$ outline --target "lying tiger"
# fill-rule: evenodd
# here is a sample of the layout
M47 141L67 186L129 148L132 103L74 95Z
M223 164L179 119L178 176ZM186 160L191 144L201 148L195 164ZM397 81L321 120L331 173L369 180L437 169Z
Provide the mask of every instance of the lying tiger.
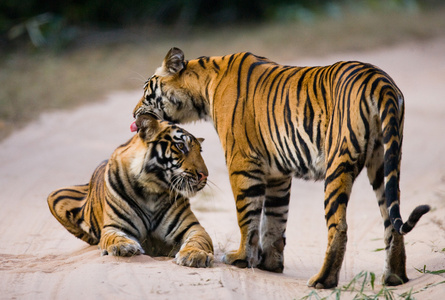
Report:
M307 282L310 287L329 288L337 285L346 247L347 233L346 210L353 183L362 169L366 167L369 181L375 191L383 220L386 261L383 279L386 285L397 285L408 281L405 268L406 260L403 237L430 208L426 204L416 207L406 222L402 221L399 207L400 201L399 182L404 116L404 98L394 81L383 71L372 65L354 61L340 62L324 67L303 67L283 66L248 52L216 57L204 57L187 61L181 49L173 48L168 53L162 65L146 83L143 96L134 111L135 116L148 111L172 122L183 123L200 119L211 120L216 129L225 152L241 235L240 249L225 254L223 262L241 267L255 267L276 272L283 272L283 254L290 196L291 181L293 177L309 180L325 180L324 202L328 241L325 259L321 270Z
M202 139L197 139L186 131L165 121L160 121L149 115L140 115L135 122L139 132L126 143L116 149L109 160L101 163L94 172L89 184L64 188L52 192L48 198L49 208L58 221L73 235L92 245L98 244L103 255L130 256L144 253L154 256L175 256L176 264L194 267L210 267L213 262L213 246L211 238L200 224L191 210L188 198L205 186L208 171L200 153Z

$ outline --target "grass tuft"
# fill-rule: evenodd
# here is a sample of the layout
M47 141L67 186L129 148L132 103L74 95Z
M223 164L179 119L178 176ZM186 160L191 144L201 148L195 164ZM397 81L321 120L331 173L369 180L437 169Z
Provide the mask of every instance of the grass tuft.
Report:
M445 273L445 269L443 269L432 271L426 269L426 265L424 265L423 269L420 269L416 268L414 269L421 273L426 274L433 274L437 275L439 274L443 274Z
M376 277L374 272L361 271L347 284L340 287L334 288L331 294L325 297L321 297L314 289L307 295L301 298L301 300L318 299L316 300L337 299L341 299L343 294L347 295L347 298L356 299L372 300L383 299L391 300L398 299L402 299L409 300L414 299L412 296L412 291L410 291L400 295L396 295L394 292L395 289L384 286L379 290L375 292L375 281Z

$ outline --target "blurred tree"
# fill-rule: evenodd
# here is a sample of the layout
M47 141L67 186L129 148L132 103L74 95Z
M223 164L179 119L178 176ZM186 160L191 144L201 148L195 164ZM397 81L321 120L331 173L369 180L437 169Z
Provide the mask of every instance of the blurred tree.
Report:
M129 0L122 1L114 0L8 0L1 0L0 5L0 44L8 38L11 28L19 28L35 20L39 16L49 13L58 24L73 25L92 25L118 27L141 24L158 23L174 25L178 28L185 28L192 25L216 26L238 22L255 22L270 18L281 20L296 20L311 21L316 13L322 13L335 16L341 15L341 6L362 7L385 9L398 9L406 7L429 6L443 5L442 0L365 0L361 1L347 0L258 0L254 1L248 0Z
M1 0L0 5L0 30L8 28L17 23L44 13L50 13L61 16L69 23L82 24L118 25L134 24L141 21L158 22L173 24L198 24L203 22L209 24L221 24L239 21L258 21L270 16L270 12L282 8L296 5L309 10L316 10L333 4L338 5L357 5L358 1L348 0L258 0L254 1L248 0L127 0L123 1L113 0L23 0ZM378 5L383 7L387 5L403 6L407 3L419 2L415 0L365 0L358 3L369 6ZM421 0L422 5L440 5L443 0Z

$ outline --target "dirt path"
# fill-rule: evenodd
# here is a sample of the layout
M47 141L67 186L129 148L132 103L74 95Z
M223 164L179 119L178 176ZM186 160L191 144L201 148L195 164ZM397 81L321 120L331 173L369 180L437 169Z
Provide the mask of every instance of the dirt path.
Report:
M131 110L140 96L140 90L129 93L113 93L106 102L83 107L75 111L46 114L37 122L16 133L0 144L0 291L0 299L52 299L56 298L111 299L244 299L299 299L313 291L305 286L307 281L321 267L327 238L323 210L323 184L294 180L285 251L285 270L283 274L275 274L255 269L239 269L219 263L222 252L236 248L239 238L235 210L220 143L210 123L201 123L186 127L197 136L205 137L204 154L210 173L211 184L192 202L192 206L201 222L210 234L216 247L216 265L209 269L196 269L176 266L170 259L141 256L130 258L101 257L96 247L87 245L71 235L51 216L46 203L47 194L58 187L87 182L97 164L110 155L115 148L130 137ZM445 295L445 275L422 274L415 269L441 270L445 268L445 38L420 44L405 44L375 52L365 53L346 53L325 58L281 63L304 65L324 65L340 60L360 60L372 63L382 68L390 74L404 93L406 101L406 119L401 183L402 199L402 215L404 219L417 204L428 203L434 208L406 238L408 283L394 291L395 295L412 290L417 299L443 299ZM341 273L341 284L347 283L362 270L373 272L380 278L383 269L384 251L375 251L383 247L383 228L375 198L364 173L356 181L348 210L349 237L346 256ZM319 291L320 296L328 296L333 291ZM369 295L382 289L378 284L374 291L366 290ZM341 292L343 296L353 294Z

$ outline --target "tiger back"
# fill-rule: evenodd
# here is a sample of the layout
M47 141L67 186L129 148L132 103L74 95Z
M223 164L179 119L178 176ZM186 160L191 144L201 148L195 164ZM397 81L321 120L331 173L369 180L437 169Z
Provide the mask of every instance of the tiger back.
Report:
M177 264L195 267L209 267L213 261L213 246L211 238L193 214L188 197L192 196L206 185L208 171L200 153L202 139L198 140L182 128L165 121L160 121L149 115L142 115L135 120L139 131L134 137L114 151L110 159L101 163L93 173L89 184L64 188L52 192L47 199L51 213L70 233L90 244L99 244L102 255L129 256L145 253L154 256L175 256Z
M346 209L354 180L366 166L369 181L375 193L383 220L386 255L383 282L388 285L398 285L408 281L406 274L406 259L403 236L413 228L422 215L429 211L429 205L420 205L413 210L407 221L403 222L400 213L400 200L399 181L404 118L404 99L402 93L388 74L373 65L355 61L345 61L322 67L301 67L280 65L266 58L246 52L223 56L205 57L187 61L179 48L172 48L167 54L162 64L146 82L143 96L134 109L134 115L150 112L173 122L184 123L200 119L212 121L217 131L225 153L241 236L239 249L226 253L222 259L225 263L241 267L256 267L275 272L282 272L284 267L285 234L289 207L291 181L293 177L309 180L325 180L324 198L325 216L328 232L328 243L324 261L320 271L307 281L310 287L329 288L337 285L346 247L347 235Z

